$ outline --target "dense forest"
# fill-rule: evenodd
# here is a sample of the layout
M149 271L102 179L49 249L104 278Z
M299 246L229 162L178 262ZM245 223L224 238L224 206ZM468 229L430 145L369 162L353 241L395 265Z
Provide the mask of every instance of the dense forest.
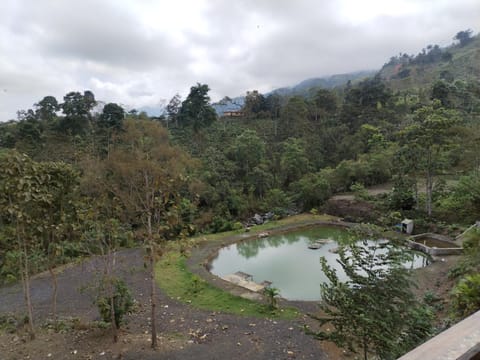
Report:
M61 99L46 95L29 109L18 111L18 120L0 123L0 281L6 283L25 278L31 273L50 268L79 256L102 252L107 248L182 239L195 234L227 231L248 225L255 213L278 217L301 212L328 213L339 211L329 200L335 194L353 192L358 202L367 204L368 211L347 215L348 220L373 223L391 229L404 217L413 218L419 229L435 228L442 232L453 233L480 218L480 38L467 31L457 34L457 43L445 49L432 45L416 56L400 55L392 58L376 75L329 89L312 88L301 95L272 93L264 95L254 90L247 92L242 110L219 118L211 105L208 84L194 84L185 100L176 94L169 103L163 116L155 119L134 110L128 112L117 103L100 104L91 91L71 91ZM389 183L392 191L375 197L369 194L366 187Z

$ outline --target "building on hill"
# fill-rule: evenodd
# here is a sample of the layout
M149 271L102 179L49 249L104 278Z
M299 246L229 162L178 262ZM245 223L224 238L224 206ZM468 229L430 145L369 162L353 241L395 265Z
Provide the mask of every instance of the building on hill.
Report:
M239 110L227 110L229 111L224 111L222 116L227 117L244 117L245 115L243 111Z

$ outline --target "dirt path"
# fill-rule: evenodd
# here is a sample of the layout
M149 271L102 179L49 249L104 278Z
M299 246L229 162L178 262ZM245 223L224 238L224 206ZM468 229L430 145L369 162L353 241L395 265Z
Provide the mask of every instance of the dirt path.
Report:
M143 252L137 248L118 252L118 274L125 279L138 303L138 310L128 318L128 324L120 337L120 343L113 345L107 331L92 327L90 322L98 318L98 314L90 296L85 292L81 293L79 289L88 285L95 277L95 267L100 260L94 258L66 267L58 276L58 315L79 318L75 330L59 334L47 329L39 329L37 340L25 342L23 337L15 334L0 334L0 360L25 359L208 359L328 359L327 355L321 350L319 342L304 334L301 321L297 322L241 317L227 314L215 313L197 310L169 298L158 289L158 327L160 335L160 349L155 352L149 349L149 321L148 278L143 265ZM49 274L41 274L32 280L32 296L37 326L44 323L51 315L51 288ZM0 289L0 314L16 313L18 315L24 314L23 295L20 284Z

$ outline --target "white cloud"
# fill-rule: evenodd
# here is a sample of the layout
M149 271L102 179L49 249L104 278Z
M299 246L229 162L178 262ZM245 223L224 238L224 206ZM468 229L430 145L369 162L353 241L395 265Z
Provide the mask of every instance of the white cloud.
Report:
M290 85L309 77L380 67L391 56L400 52L415 53L428 44L448 45L457 31L476 27L480 16L479 0L399 0L395 1L375 0L330 0L246 0L238 1L216 0L2 0L0 4L0 121L15 117L16 110L28 108L48 94L60 99L69 91L91 89L98 99L135 106L154 105L178 92L185 96L189 88L197 82L209 84L214 98L239 95L250 89L269 91L274 87Z

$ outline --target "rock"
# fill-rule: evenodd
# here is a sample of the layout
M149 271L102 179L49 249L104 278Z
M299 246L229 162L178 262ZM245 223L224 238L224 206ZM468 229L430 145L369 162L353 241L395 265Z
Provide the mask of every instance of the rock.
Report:
M272 212L268 212L266 213L265 213L263 217L264 217L264 220L270 220L274 217L274 213Z
M253 217L252 219L253 221L256 225L260 225L263 224L264 221L262 216L256 213Z

